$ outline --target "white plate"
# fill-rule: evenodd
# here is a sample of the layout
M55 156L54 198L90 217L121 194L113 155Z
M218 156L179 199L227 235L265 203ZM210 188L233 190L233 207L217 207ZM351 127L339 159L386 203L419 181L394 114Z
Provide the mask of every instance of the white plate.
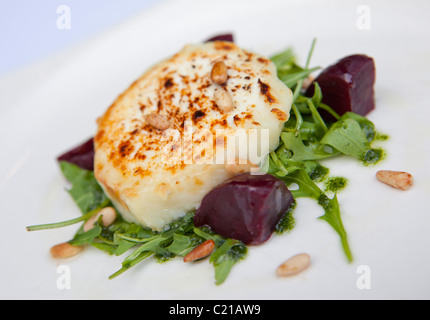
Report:
M0 298L49 299L330 299L430 298L430 277L428 272L430 236L430 214L427 201L430 193L429 146L430 111L428 99L430 56L428 1L415 1L411 3L384 1L367 1L367 7L361 7L361 1L327 1L175 0L162 4L121 26L55 59L0 80L2 90L0 118L1 156L0 181L2 224ZM231 275L222 286L214 285L213 267L206 262L189 265L178 260L163 264L147 261L111 281L106 278L119 268L123 257L112 257L91 247L77 257L63 261L53 261L48 252L51 245L71 239L78 226L49 231L25 232L25 226L75 218L79 213L65 190L66 184L55 161L57 155L94 134L95 121L122 91L150 65L180 49L186 43L201 41L212 35L232 31L240 46L269 55L293 45L303 63L313 37L318 39L311 65L325 66L348 54L364 53L375 57L377 69L376 97L377 107L369 116L379 130L391 136L384 146L388 153L387 159L375 167L365 167L347 159L327 162L332 174L348 177L350 185L339 196L344 222L355 259L351 265L346 262L336 233L324 222L316 218L323 213L314 202L300 199L296 212L297 226L290 234L272 237L266 244L250 249L248 258L233 268ZM376 182L374 173L380 169L406 170L415 176L415 186L405 193ZM311 268L296 277L282 279L275 277L275 269L283 260L298 252L308 252L312 258ZM60 281L65 275L63 265L70 273L70 288L62 288ZM362 19L366 13L370 14L370 29L363 28Z

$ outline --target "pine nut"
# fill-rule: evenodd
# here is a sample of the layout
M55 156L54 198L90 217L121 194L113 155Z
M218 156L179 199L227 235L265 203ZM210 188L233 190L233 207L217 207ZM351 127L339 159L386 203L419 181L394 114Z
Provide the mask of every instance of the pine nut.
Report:
M198 246L196 247L184 257L184 262L189 262L201 259L206 257L210 255L214 249L215 247L215 242L211 239L204 242Z
M309 254L301 253L290 258L282 264L277 268L276 272L278 276L285 277L295 275L303 271L309 267L310 263L310 258Z
M99 217L102 216L102 223L104 227L107 227L111 225L115 220L117 216L116 213L115 209L112 207L106 207L102 209L96 214L86 221L83 227L83 231L85 232L90 230L94 228L94 224L98 221Z
M78 254L82 251L83 247L81 246L75 246L70 244L66 242L67 243L62 243L54 246L50 249L50 253L52 257L57 258L68 258L74 256Z
M153 113L145 116L145 121L153 127L160 130L165 130L169 128L170 126L170 122L164 117L163 116L156 113Z
M214 65L211 72L211 80L217 84L221 85L225 83L227 81L228 77L227 71L227 67L224 62L220 61L219 61L214 64Z
M401 171L381 170L376 173L376 175L377 179L382 182L388 185L397 189L403 190L407 190L411 187L413 183L413 179L412 175L406 172Z
M308 77L303 80L302 89L304 90L308 89L315 79L312 75L309 75Z
M233 101L229 93L226 91L222 89L217 89L214 94L215 102L222 113L227 113L233 110Z

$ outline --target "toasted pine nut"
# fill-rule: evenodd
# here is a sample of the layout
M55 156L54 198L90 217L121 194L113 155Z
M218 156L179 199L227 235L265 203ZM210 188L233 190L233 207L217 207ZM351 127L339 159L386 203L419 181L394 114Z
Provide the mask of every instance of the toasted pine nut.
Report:
M201 259L206 257L210 255L214 249L215 247L215 242L211 239L204 242L198 246L196 247L184 257L184 262L189 262Z
M102 209L96 214L86 221L83 227L83 231L85 232L90 230L94 228L94 224L97 222L99 217L102 216L102 222L103 226L107 227L111 225L115 220L117 216L116 213L115 209L112 207L106 207Z
M211 72L211 77L212 81L220 85L224 84L227 81L228 77L227 71L227 67L223 61L217 61L214 65Z
M70 244L66 242L67 243L63 243L53 246L50 250L52 257L57 258L68 258L74 256L78 254L82 251L83 247L81 246L75 246Z
M160 130L165 130L169 128L170 126L170 121L168 120L164 117L163 116L156 113L152 113L150 114L145 116L145 121L153 127Z
M303 80L302 89L304 90L308 89L315 79L312 75L309 75L308 77Z
M299 273L303 271L309 267L310 263L310 257L309 255L305 253L301 253L292 257L287 260L277 268L276 272L278 276L280 276L285 277L294 275Z
M215 101L219 109L222 113L227 113L233 110L233 101L229 93L226 91L222 89L217 89L214 95Z
M413 179L412 175L406 172L398 171L385 170L381 170L376 173L376 175L377 179L382 182L388 185L397 189L405 190L409 189L412 185L413 183Z

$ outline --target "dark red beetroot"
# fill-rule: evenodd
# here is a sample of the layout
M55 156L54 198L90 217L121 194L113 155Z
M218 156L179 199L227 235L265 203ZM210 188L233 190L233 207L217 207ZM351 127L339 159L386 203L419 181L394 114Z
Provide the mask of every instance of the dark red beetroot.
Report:
M294 199L291 193L288 189L283 181L269 174L261 175L253 175L246 173L237 176L225 182L218 186L206 195L195 215L194 222L196 227L207 225L216 233L229 238L240 240L246 244L258 245L269 239L279 221L289 208Z
M211 39L206 40L206 42L215 41L223 41L234 42L234 39L232 34L221 34L216 36L209 38Z
M374 102L375 66L373 59L365 55L355 54L344 58L323 70L314 81L318 83L321 88L323 97L322 102L329 106L340 115L350 111L363 116L367 115L375 107ZM312 84L306 92L306 96L311 97L314 93L314 85ZM326 113L322 111L322 116L327 120L334 120Z
M90 139L78 146L63 154L56 159L59 161L64 161L75 164L81 168L92 171L94 168L94 147L93 138Z

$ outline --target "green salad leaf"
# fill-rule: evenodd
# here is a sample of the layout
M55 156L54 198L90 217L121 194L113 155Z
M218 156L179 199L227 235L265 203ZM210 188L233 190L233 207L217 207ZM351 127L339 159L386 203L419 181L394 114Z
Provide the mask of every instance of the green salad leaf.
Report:
M332 125L329 130L324 136L321 140L321 144L330 145L343 154L352 156L358 159L362 159L363 155L370 149L370 143L367 139L365 134L362 130L359 124L356 120L349 118L341 117L341 119Z
M346 232L343 225L340 213L339 205L336 193L332 199L331 199L318 187L316 183L312 181L308 174L304 169L300 169L289 175L281 178L289 185L296 184L300 187L299 188L291 191L295 199L302 197L312 198L317 201L320 206L324 209L324 215L320 216L321 219L329 223L331 227L335 230L340 237L342 246L348 261L352 262L353 260L352 254L349 246Z
M305 143L300 133L296 134L291 132L283 132L281 135L281 139L285 147L291 154L291 159L297 161L314 160L318 160L325 159L331 157L337 153L335 150L331 149L326 150L322 144L310 143L305 144Z
M202 242L209 239L214 239L216 247L209 261L214 266L216 284L222 284L227 278L233 266L245 257L247 253L247 248L242 242L222 237L204 228L195 228L193 221L194 212L189 212L182 218L171 223L164 232L156 232L134 223L125 222L119 214L114 223L108 227L104 227L101 222L101 217L92 229L85 232L82 226L68 243L75 245L91 245L112 255L118 256L128 254L122 263L121 268L112 274L108 279L113 279L145 259L152 256L156 261L161 262L167 261L176 257L183 257ZM75 219L64 222L27 227L29 231L63 227L86 221L99 212L102 208L112 205L95 178L94 173L67 162L61 162L60 167L65 178L70 182L71 186L68 192L84 215Z
M349 262L353 261L353 256L349 246L347 234L343 225L338 201L337 194L345 185L345 179L337 179L332 181L343 182L342 187L338 185L330 189L336 194L331 198L317 185L327 177L329 169L321 165L316 161L341 156L346 156L354 158L366 164L375 163L383 157L383 150L371 148L376 135L374 124L366 118L352 112L348 112L341 116L322 102L323 95L318 83L314 82L315 90L312 97L305 96L302 88L303 78L292 87L294 91L292 110L280 138L280 145L268 158L267 172L285 181L288 186L297 185L298 189L291 191L295 199L305 197L314 199L322 208L324 212L320 219L326 221L335 231L339 235L345 256ZM297 73L296 62L292 49L288 49L272 58L277 66L280 79L286 79L285 84L290 79L288 75L290 72L293 78ZM331 123L323 120L318 110L326 110L337 120ZM314 39L305 67L300 71L314 70L308 67L315 43Z
M72 187L68 191L76 204L80 209L83 214L87 213L97 208L109 200L94 177L94 173L88 170L84 170L73 164L61 160L60 167L62 172L66 179L71 183Z
M290 89L294 89L299 81L304 79L317 70L321 67L307 68L300 67L297 63L297 57L292 48L287 48L286 50L278 54L271 57L271 60L275 65L277 69L277 75Z

